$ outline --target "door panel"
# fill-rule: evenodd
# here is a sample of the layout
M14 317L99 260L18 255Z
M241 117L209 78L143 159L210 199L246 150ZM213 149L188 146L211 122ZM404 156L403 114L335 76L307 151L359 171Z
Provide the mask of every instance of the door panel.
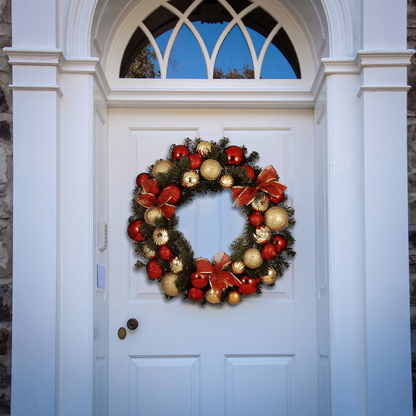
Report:
M312 112L308 110L165 110L111 109L109 124L110 150L110 219L109 234L110 268L109 276L110 306L110 415L274 415L316 415L316 371L314 218ZM171 143L180 143L186 137L217 141L224 136L229 137L234 145L245 144L250 151L257 150L260 155L259 166L273 165L288 188L289 201L296 209L297 223L292 232L297 239L295 249L298 253L291 266L273 288L265 288L262 295L248 297L239 305L208 305L204 307L177 299L166 301L158 283L148 283L145 272L133 269L136 259L132 245L126 235L127 218L131 215L130 206L136 176L157 159L165 158ZM211 258L222 249L230 254L229 243L242 232L245 220L236 207L232 208L231 192L226 190L216 197L202 196L179 210L180 228L191 242L196 255ZM128 332L126 340L118 340L117 331L130 318L137 318L140 324L137 330Z

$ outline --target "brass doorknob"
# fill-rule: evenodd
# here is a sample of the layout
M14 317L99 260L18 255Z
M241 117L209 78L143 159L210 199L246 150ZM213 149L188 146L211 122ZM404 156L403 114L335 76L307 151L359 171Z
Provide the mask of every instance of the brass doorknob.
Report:
M139 325L138 320L134 318L131 318L127 321L127 325L128 329L133 330L137 329Z

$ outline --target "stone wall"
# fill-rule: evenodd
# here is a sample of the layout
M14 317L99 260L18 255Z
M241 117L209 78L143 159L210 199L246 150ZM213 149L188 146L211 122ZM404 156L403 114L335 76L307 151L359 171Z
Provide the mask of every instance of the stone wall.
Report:
M12 93L9 86L12 82L12 74L6 55L3 51L4 47L11 46L11 0L0 0L0 415L10 415L11 355L11 302L12 280Z

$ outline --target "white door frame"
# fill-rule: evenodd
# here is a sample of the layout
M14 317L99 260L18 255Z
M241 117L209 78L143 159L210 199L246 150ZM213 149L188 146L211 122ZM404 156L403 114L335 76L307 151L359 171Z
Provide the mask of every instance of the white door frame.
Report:
M248 106L314 106L316 118L316 162L317 221L318 299L319 405L321 415L411 415L411 391L407 228L406 67L413 52L406 50L406 1L389 0L382 9L376 0L322 0L316 8L325 10L330 58L324 58L310 91L297 100L291 94L279 93L268 103L244 91L222 105L232 107L246 101ZM112 91L97 58L90 58L91 30L95 16L103 10L102 0L75 0L59 4L54 0L13 0L13 48L6 48L13 68L14 111L14 248L12 384L12 415L91 415L98 410L93 403L97 357L105 357L105 345L100 345L100 331L105 334L105 308L98 308L94 289L94 265L97 260L95 241L96 213L94 203L95 136L97 117L105 124L107 105L134 105L124 92ZM190 106L189 95L171 95L170 105ZM219 93L214 101L200 90L198 105L216 105L222 100ZM160 105L167 95L163 95L151 105ZM101 365L101 377L106 374L105 360ZM379 31L379 27L390 27L395 30Z

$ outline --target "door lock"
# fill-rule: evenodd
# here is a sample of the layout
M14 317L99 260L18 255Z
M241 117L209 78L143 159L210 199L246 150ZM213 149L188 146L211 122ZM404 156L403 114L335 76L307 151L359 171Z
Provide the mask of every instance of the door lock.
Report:
M128 329L133 330L137 329L139 325L138 320L134 318L130 318L127 322L127 325Z

